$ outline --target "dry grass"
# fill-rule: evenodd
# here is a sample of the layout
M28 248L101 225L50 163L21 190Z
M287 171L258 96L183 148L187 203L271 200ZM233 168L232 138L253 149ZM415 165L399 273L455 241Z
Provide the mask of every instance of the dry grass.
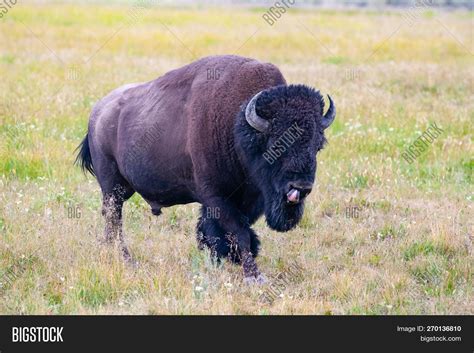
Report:
M0 123L0 273L10 270L22 256L34 255L32 262L22 268L0 293L0 313L68 314L72 313L233 314L363 314L474 313L473 276L473 160L472 127L474 115L472 12L439 13L425 10L408 22L406 12L377 13L373 12L291 11L272 27L261 21L262 9L159 9L134 12L127 6L17 5L0 21ZM136 269L123 264L112 249L98 244L96 239L102 232L99 189L95 181L72 166L73 151L84 134L91 105L110 90L124 83L149 80L198 57L219 53L234 53L276 63L290 82L308 83L333 96L338 108L337 120L328 132L329 145L319 156L318 184L308 203L304 220L296 230L282 234L269 230L261 219L255 227L264 245L258 262L267 275L283 270L294 260L303 267L302 276L289 284L271 306L258 300L262 287L243 286L240 268L227 264L216 268L206 254L197 250L194 234L198 205L172 207L157 219L137 195L125 206L125 228L130 248L140 264ZM402 153L434 120L445 131L412 166L400 158ZM359 218L346 218L346 207L359 206ZM80 209L80 217L68 218L68 207ZM133 25L124 25L131 18L135 18Z

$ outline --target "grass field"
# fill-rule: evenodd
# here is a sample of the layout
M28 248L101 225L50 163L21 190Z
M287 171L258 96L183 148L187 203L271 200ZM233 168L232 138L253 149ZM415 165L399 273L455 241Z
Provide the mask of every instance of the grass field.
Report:
M135 313L154 314L474 314L473 197L474 48L472 12L440 12L423 9L408 9L395 12L307 10L290 10L271 27L260 18L265 8L179 8L142 9L131 6L34 4L20 2L0 19L0 313L55 314ZM123 263L115 250L97 242L103 231L100 192L96 181L73 166L74 150L85 134L91 105L113 88L126 83L150 80L202 56L229 53L252 57L278 65L290 83L305 83L332 95L339 113L327 134L329 145L319 154L317 184L308 201L304 219L296 229L287 233L272 232L261 219L255 226L263 243L258 263L268 277L284 271L295 261L302 268L301 273L280 290L272 305L258 299L268 287L243 285L241 269L226 263L218 267L196 246L195 229L199 204L167 208L161 217L153 217L148 206L137 194L126 204L124 222L128 245L139 264L136 268ZM400 156L429 126L435 122L444 131L411 165Z

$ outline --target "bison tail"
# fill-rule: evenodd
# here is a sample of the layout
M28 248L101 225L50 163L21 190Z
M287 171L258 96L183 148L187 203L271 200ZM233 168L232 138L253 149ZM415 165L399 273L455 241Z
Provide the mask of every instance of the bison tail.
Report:
M85 137L79 146L77 147L76 152L79 148L79 153L78 153L74 164L75 164L80 166L84 173L86 173L86 171L90 172L93 176L95 176L89 144L88 138L88 134L87 133Z

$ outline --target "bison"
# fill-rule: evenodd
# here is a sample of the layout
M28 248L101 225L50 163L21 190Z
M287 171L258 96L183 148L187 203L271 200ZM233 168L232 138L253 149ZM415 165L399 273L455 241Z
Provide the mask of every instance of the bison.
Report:
M150 82L125 85L111 92L93 107L86 136L80 145L76 162L85 170L96 176L102 192L103 202L102 213L105 218L105 241L119 240L125 258L130 258L122 233L122 204L136 192L150 205L153 215L159 215L164 207L195 202L202 205L197 227L198 247L208 247L215 259L227 258L242 265L245 279L259 282L264 280L255 262L260 243L251 226L264 213L269 228L284 232L296 227L303 214L305 198L312 191L317 166L316 155L326 143L324 132L332 123L336 114L335 105L329 96L329 108L324 115L324 101L319 91L304 85L288 85L279 69L272 64L232 55L206 57L180 68L173 70Z

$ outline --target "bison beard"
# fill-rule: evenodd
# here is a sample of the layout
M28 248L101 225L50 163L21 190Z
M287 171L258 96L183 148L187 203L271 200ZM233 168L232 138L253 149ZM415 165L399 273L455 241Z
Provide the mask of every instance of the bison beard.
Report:
M90 117L88 133L81 144L77 160L83 169L96 176L102 191L105 222L105 238L106 242L119 241L125 258L132 258L125 245L122 229L122 205L137 191L150 206L154 215L161 215L161 208L198 201L202 206L197 228L199 248L208 247L214 256L242 264L245 277L260 280L260 274L254 259L258 254L260 243L251 226L264 214L270 228L279 231L288 231L297 225L303 214L305 197L311 192L316 171L316 154L325 144L324 131L335 118L335 109L331 98L327 113L323 114L324 100L318 91L303 85L288 85L278 68L272 64L230 55L203 58L149 82L126 85L115 90L95 104ZM218 69L222 73L218 80L207 80L208 69ZM299 132L282 149L281 138L291 131ZM270 164L263 155L273 147L278 146L278 156L273 156Z
M304 203L294 204L290 204L286 202L286 196L284 199L280 198L271 199L265 209L265 215L267 223L269 227L277 231L284 232L288 231L292 229L298 224L302 217L304 212Z

